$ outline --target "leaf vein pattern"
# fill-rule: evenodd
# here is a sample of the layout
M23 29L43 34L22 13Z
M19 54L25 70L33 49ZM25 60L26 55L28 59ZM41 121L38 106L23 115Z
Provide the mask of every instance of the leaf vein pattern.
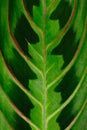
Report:
M76 5L77 1L75 0L74 1L74 6L70 17L67 23L64 28L56 38L47 45L46 50L50 49L48 48L50 47L54 44L56 43L54 42L57 42L61 40L62 40L63 37L68 30L74 18L75 13L76 9Z
M32 103L34 107L35 108L29 108L31 111L30 115L30 119L18 108L17 107L10 97L5 92L3 88L3 84L1 87L0 85L0 89L6 97L9 103L9 106L12 107L13 111L27 123L34 130L48 130L52 124L50 124L50 120L53 119L53 122L56 128L58 128L56 121L55 116L65 108L75 97L82 85L87 75L87 66L86 66L78 83L73 91L69 97L68 97L59 107L57 103L55 106L53 103L54 100L59 102L63 98L61 94L57 92L53 89L54 85L56 89L56 83L58 86L58 81L66 77L63 77L70 71L77 61L84 43L85 37L86 39L87 25L87 17L84 27L82 35L80 36L80 40L77 49L74 54L71 60L66 67L62 70L58 72L57 73L56 68L57 66L59 70L61 67L66 61L68 59L66 55L64 58L64 54L63 51L61 56L58 55L62 52L59 52L57 56L56 56L51 55L50 51L57 46L58 46L63 39L69 29L74 22L75 25L74 20L75 16L77 17L76 11L78 12L79 5L77 5L77 0L73 0L73 3L70 3L73 5L72 10L72 11L67 22L63 28L64 29L61 29L61 25L62 23L60 18L57 18L59 24L57 26L57 21L57 20L54 20L55 26L51 27L53 22L50 18L50 16L55 7L56 8L58 4L58 3L63 0L49 0L48 2L45 0L40 0L40 6L33 8L33 4L34 5L36 6L38 2L34 3L35 1L30 0L32 7L31 11L33 9L34 16L29 13L27 9L27 7L24 0L21 1L23 11L19 13L23 13L23 14L29 23L31 29L30 33L33 34L32 31L33 31L37 34L39 38L39 42L37 42L37 38L35 38L35 46L31 45L34 44L30 42L24 37L27 44L29 48L29 53L32 57L32 59L27 56L22 49L15 37L14 34L11 29L11 26L9 14L10 12L8 14L8 19L6 24L8 24L7 28L9 32L9 40L11 45L12 43L11 49L16 49L16 50L23 60L25 62L26 62L30 69L37 75L37 79L35 79L33 84L33 80L31 80L27 78L27 82L28 84L30 80L30 85L29 87L30 91L29 91L23 86L22 81L18 80L12 70L10 68L8 63L7 65L7 61L4 57L3 52L5 53L5 51L1 50L0 53L2 63L1 67L6 69L6 74L9 75L9 80L15 85L23 92L24 96L27 96ZM71 129L83 111L87 103L87 99L86 99L83 104L80 110L77 114L76 116L65 130L67 130ZM60 25L60 31L58 36L58 30L54 32L49 33L57 28L55 28L55 27L56 25L58 29ZM41 23L36 23L37 18L36 14L40 17L39 22L41 21ZM3 116L4 118L3 108L0 112ZM51 105L54 105L53 107L50 111L49 109ZM53 40L50 42L50 37L51 35ZM56 57L60 60L56 62ZM51 94L53 94L53 99L51 98ZM47 7L46 3L50 4ZM39 46L40 50L38 51L37 47L38 48ZM38 113L41 114L39 118ZM14 56L12 60L15 60ZM13 130L13 127L9 129ZM9 2L8 6L10 4L10 0ZM38 64L39 60L41 62ZM39 68L39 65L43 65L41 66ZM51 75L55 73L56 71L55 75ZM2 66L3 64L5 66L3 67ZM34 113L35 115L35 120L34 117ZM10 127L9 123L7 122L9 126ZM39 11L41 11L40 13L39 15ZM55 19L55 15L54 18L52 19ZM74 31L73 34L71 31L72 35L73 35ZM16 9L15 6L14 9ZM29 38L32 39L32 37ZM1 72L0 75L2 75ZM41 124L39 122L40 120ZM41 43L41 48L40 46ZM21 94L20 95L22 98Z
M47 95L46 82L46 68L47 56L46 58L47 54L45 44L46 36L45 35L46 31L45 33L46 29L46 0L44 0L43 3L43 13L44 11L43 20L43 36L41 37L43 37L42 41L43 45L43 49L44 59L44 69L43 76L44 74L43 80L44 94L44 98L43 111L43 116L42 114L43 118L43 130L47 130L47 124L48 126L47 121Z
M86 99L83 104L82 107L76 116L73 120L65 130L70 130L78 119L81 114L84 110L87 104L87 99Z
M58 81L69 71L76 61L78 56L79 56L79 54L81 50L81 48L83 44L85 38L87 25L87 19L86 21L83 34L78 46L77 51L76 51L74 56L71 61L68 65L61 73L56 79L49 84L48 83L47 88L48 90L51 86L52 88L52 84L53 85Z
M23 114L13 103L6 94L6 92L5 94L2 88L2 90L3 92L9 101L10 104L14 111L27 123L32 126L37 130L40 130L36 125Z
M48 121L52 118L60 111L66 107L72 100L75 96L81 86L81 84L82 84L84 80L86 75L87 75L87 67L84 71L84 72L77 86L76 87L76 88L69 98L60 106L57 110L48 117Z
M41 108L42 109L42 105L41 102L35 98L33 95L31 95L31 93L29 91L28 92L20 82L17 79L12 72L6 63L4 59L4 57L3 60L7 70L7 69L10 77L11 77L12 80L14 81L14 83L16 83L16 84L29 98L31 98L35 103L37 103ZM2 54L1 54L2 55ZM3 57L3 56L2 57Z
M24 8L25 14L25 15L27 18L30 24L34 26L31 26L35 28L35 30L39 31L39 32L42 36L43 32L42 29L39 27L38 26L33 20L30 16L30 15L27 11L26 7L24 3L24 0L22 0Z
M37 67L37 66L30 61L30 60L24 53L19 46L16 40L11 31L10 26L10 22L9 24L9 29L10 35L15 47L16 47L16 48L18 52L29 66L29 67L34 68L36 72L40 75L41 75L42 78L43 76L43 75L40 69L38 68Z
M52 6L56 4L58 1L59 0L53 0L50 4L46 9L46 12L48 12L51 7L52 9Z
M54 64L52 64L48 69L46 72L46 76L47 74L54 66Z
M8 125L10 129L10 130L14 130L11 125L11 123L10 125L6 118L3 112L0 110L0 115L2 115L5 121ZM1 90L1 85L0 88Z
M41 54L39 54L37 50L27 41L29 46L32 48L42 61L43 63L43 58Z

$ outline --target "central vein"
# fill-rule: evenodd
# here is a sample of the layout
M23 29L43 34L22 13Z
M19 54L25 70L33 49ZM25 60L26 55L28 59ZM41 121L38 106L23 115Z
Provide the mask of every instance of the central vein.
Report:
M47 130L47 126L46 117L46 112L47 114L46 110L47 112L46 108L47 104L46 105L47 101L47 95L46 82L46 48L45 44L46 38L45 39L46 29L46 0L44 0L43 3L43 14L44 12L43 17L43 47L44 61L44 67L43 76L44 78L43 79L44 93L44 98L43 111L43 130Z

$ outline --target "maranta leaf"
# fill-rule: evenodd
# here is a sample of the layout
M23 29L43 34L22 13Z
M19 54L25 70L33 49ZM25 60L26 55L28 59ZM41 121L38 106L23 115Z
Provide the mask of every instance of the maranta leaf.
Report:
M87 130L87 0L36 0L0 0L0 130L57 130L83 130Z

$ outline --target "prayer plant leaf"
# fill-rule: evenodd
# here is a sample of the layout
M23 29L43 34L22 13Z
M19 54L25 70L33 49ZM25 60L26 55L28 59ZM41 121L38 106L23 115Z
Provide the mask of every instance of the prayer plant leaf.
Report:
M0 130L65 130L87 130L87 0L4 0L2 1L0 0Z

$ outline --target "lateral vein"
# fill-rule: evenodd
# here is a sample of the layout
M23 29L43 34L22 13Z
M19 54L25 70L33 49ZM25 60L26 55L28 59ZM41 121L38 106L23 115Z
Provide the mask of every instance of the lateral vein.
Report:
M47 13L51 7L52 9L52 6L58 2L58 0L57 0L53 0L46 9Z
M10 130L14 130L11 125L11 123L10 125L6 118L3 112L0 110L0 113L3 117L5 121L8 125L10 129ZM0 87L1 89L1 85Z
M36 24L30 16L30 15L27 11L26 7L24 3L24 0L22 0L23 5L25 13L25 15L31 25L34 25L31 27L35 27L35 30L39 31L39 32L42 36L43 32L42 29Z
M38 51L27 41L28 44L34 51L39 57L43 62L43 58L42 55L38 53Z
M16 48L16 49L18 52L26 62L27 63L29 67L33 68L36 72L37 73L42 77L43 77L43 74L39 68L34 64L30 61L30 60L24 53L18 44L18 43L12 33L10 27L10 22L9 25L9 32L12 40L14 44L13 44Z
M70 25L73 20L75 14L76 8L76 6L77 0L74 0L74 6L70 17L67 23L64 28L56 38L47 45L46 50L50 49L48 48L50 47L57 41L62 39L64 35L68 30Z
M84 72L80 80L80 81L76 87L76 88L69 98L61 105L58 109L49 116L47 120L49 121L51 119L60 111L64 109L72 100L75 96L82 84L84 80L86 75L87 75L87 68L85 68Z
M13 81L31 99L36 103L42 108L42 105L39 100L36 99L33 95L32 96L30 92L25 89L24 86L19 82L10 69L9 66L7 64L4 58L3 58L3 56L2 57L3 58L3 62L4 62L5 66L8 71L9 75ZM1 54L2 55L2 54Z
M70 130L75 123L78 119L81 114L85 108L85 107L87 104L87 99L86 99L83 104L82 107L76 116L72 121L67 128L64 129L66 130Z
M16 113L27 123L36 129L36 130L40 130L36 125L23 114L13 103L6 94L3 90L2 88L2 90L4 93L7 99L8 99L11 106Z
M78 56L80 52L85 38L87 25L87 19L84 27L84 29L83 34L78 46L77 50L74 55L71 61L67 66L60 74L58 77L49 84L48 83L47 88L48 90L51 86L52 88L52 84L53 85L63 77L72 67L76 61Z

